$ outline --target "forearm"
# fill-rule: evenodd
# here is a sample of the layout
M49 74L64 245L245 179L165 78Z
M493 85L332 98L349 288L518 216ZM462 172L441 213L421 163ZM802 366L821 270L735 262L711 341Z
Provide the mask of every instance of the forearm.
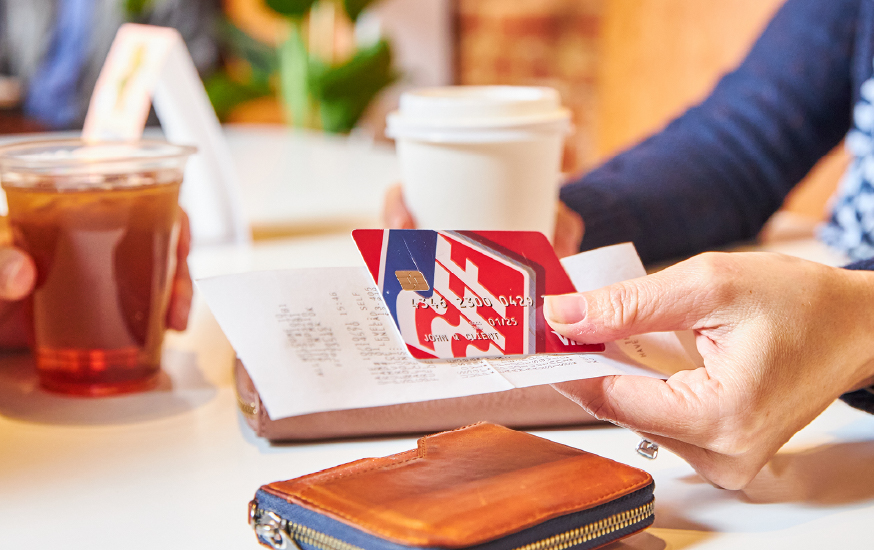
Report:
M663 260L754 237L792 188L820 158L840 141L850 125L850 60L858 0L788 0L738 70L724 77L709 97L654 136L561 190L561 199L584 218L586 226L583 250L629 240L635 243L644 261Z

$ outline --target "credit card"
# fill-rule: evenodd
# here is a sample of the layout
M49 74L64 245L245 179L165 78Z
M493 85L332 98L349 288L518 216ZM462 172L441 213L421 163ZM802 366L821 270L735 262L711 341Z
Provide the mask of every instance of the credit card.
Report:
M353 237L396 325L413 356L420 359L435 359L522 356L544 353L603 352L604 344L579 344L557 334L546 324L543 314L543 296L575 292L574 287L545 236L539 232L506 231L362 230L353 230Z

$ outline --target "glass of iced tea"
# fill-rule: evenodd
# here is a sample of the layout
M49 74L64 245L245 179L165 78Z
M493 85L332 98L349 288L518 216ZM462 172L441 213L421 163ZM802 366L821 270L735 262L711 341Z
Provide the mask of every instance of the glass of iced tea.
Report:
M34 356L41 385L50 391L95 396L145 390L154 386L158 379L166 313L175 265L175 249L179 231L178 195L186 160L196 149L157 141L126 143L92 143L76 140L19 143L0 147L0 181L7 197L10 224L15 244L32 255L37 267L37 284L33 294Z

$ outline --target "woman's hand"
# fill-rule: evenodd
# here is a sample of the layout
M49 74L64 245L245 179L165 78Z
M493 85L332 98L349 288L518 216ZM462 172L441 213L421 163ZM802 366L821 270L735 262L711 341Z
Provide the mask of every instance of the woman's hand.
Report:
M187 214L180 208L180 234L176 252L176 270L171 283L171 293L165 320L167 328L183 332L187 327L193 295L193 283L191 278L187 259L190 252L191 241L190 224Z
M28 320L24 305L24 300L33 290L36 279L36 269L33 261L26 253L9 245L0 244L0 348L14 348L26 346L29 333Z
M36 270L33 260L26 253L8 243L0 243L0 348L20 348L28 345L31 321L26 310L27 298L33 291L36 280ZM166 317L166 324L168 328L180 331L186 330L193 293L193 286L187 262L191 240L189 220L185 212L180 210L180 235L176 253L176 271L171 282L171 294Z
M402 184L398 183L391 186L387 189L385 194L382 214L384 227L391 229L416 229L416 223L412 215L406 205L403 196Z
M666 381L636 376L614 376L556 384L556 388L594 415L630 429L680 455L708 480L730 490L744 487L792 435L812 421L841 394L870 384L874 375L874 273L849 271L772 253L706 254L693 258L658 273L586 293L547 298L549 324L559 333L583 343L609 341L652 331L693 330L705 367L677 373Z
M582 217L559 200L556 213L556 224L553 239L553 246L558 257L562 258L576 254L580 251L585 229Z
M575 212L559 201L557 207L555 232L553 238L553 246L559 258L579 253L584 231L583 219ZM384 197L383 218L384 227L391 229L416 229L416 222L406 205L403 198L403 192L401 184L396 184L388 188Z

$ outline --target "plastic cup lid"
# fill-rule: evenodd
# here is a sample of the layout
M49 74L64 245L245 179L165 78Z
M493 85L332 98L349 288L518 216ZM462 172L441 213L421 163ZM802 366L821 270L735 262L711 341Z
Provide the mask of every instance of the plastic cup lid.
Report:
M145 140L137 142L97 142L93 143L74 139L49 141L28 141L10 144L0 147L0 164L4 167L39 168L58 167L65 168L81 165L92 167L97 163L141 162L186 157L197 151L194 147L176 145L165 142Z
M517 133L527 131L555 131L566 133L570 127L570 111L562 106L558 92L552 88L542 87L496 86L451 86L416 90L402 94L399 109L388 116L386 134L390 137L427 139L442 136L448 141L463 138L462 134L471 133L500 138L501 132Z
M116 187L132 186L164 179L179 177L161 173L170 171L176 173L184 168L186 159L197 151L194 147L170 144L162 141L144 140L136 142L87 142L75 139L44 141L27 141L0 146L0 183L4 187L36 187L72 189L109 186ZM115 176L125 176L122 180Z

